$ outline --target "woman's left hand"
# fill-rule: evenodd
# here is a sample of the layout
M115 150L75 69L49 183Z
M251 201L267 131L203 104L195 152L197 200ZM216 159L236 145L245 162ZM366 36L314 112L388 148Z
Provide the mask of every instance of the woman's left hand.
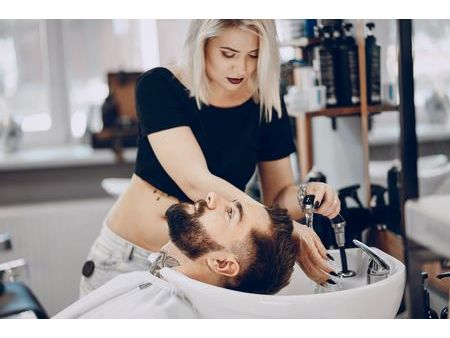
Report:
M335 218L339 213L341 208L340 201L337 194L330 185L320 182L311 182L307 184L306 193L309 194L315 195L315 212L331 219Z
M330 280L331 275L334 273L334 277L336 274L328 263L329 257L326 250L317 234L315 233L313 229L294 221L293 223L294 229L293 234L294 238L298 238L299 242L299 253L297 258L297 262L308 277L318 283L321 284L325 283Z

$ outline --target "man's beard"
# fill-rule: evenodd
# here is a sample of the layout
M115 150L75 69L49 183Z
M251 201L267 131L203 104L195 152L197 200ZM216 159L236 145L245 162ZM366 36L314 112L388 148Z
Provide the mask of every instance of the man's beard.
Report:
M195 203L197 207L194 214L190 215L187 211L188 204L184 203L175 204L168 208L165 214L169 229L169 237L179 250L183 252L187 257L193 260L211 251L216 251L224 248L210 237L201 223L200 224L199 218L204 212L207 207L207 202L204 200L200 200Z

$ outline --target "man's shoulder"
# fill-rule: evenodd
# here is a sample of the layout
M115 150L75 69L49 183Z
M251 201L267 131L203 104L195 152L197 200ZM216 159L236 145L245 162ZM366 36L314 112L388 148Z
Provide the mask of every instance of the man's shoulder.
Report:
M54 318L195 318L196 312L178 289L170 283L153 275L147 271L137 271L121 274L76 302L56 315Z

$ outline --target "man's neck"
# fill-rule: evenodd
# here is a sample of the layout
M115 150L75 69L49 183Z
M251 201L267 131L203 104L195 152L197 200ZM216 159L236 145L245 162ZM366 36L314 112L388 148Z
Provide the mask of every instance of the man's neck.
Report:
M168 256L172 257L174 259L178 262L178 266L182 266L188 264L191 260L183 254L173 243L174 242L169 241L162 247L160 251L162 251L166 252Z
M164 251L169 256L180 264L178 266L174 266L173 269L185 275L190 278L206 283L217 286L221 286L218 277L214 272L210 270L207 264L203 264L198 260L194 261L189 258L180 251L173 242L170 241L162 247L160 251Z

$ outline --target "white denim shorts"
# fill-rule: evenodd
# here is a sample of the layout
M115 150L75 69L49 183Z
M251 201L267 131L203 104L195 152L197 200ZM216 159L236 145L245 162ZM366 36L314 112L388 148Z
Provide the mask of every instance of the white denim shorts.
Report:
M104 221L100 235L95 241L83 266L79 294L80 298L117 276L124 273L135 271L149 270L150 265L148 257L152 252L136 245L115 234L107 225Z

